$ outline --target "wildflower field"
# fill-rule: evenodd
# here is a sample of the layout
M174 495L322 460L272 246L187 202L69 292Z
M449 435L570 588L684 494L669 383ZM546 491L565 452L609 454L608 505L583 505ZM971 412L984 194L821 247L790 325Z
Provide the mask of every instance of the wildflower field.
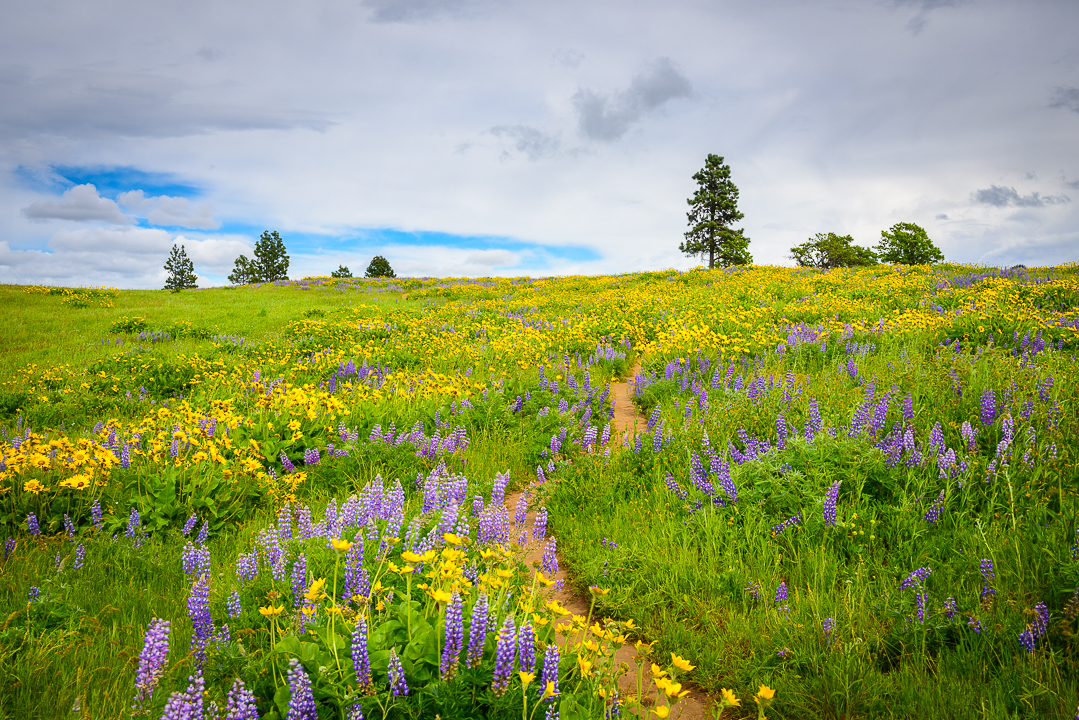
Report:
M0 374L0 718L149 718L250 719L679 717L690 689L723 718L1071 718L1079 711L1079 266L1003 269L942 265L822 271L771 267L560 278L342 280L325 278L178 293L4 286ZM627 381L641 420L623 433L614 424L615 385ZM554 595L566 581L588 611L570 613ZM631 662L613 656L623 645L633 649Z

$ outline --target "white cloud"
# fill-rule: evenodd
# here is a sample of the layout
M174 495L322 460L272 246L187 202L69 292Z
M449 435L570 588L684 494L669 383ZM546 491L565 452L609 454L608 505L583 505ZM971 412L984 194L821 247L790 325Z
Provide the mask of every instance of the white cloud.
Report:
M55 200L40 200L32 203L21 211L24 216L35 221L54 219L74 221L99 221L117 224L131 224L131 219L124 215L115 201L100 197L95 186L90 183L73 187L64 192L60 198Z
M140 217L145 217L149 223L160 226L179 227L201 229L216 229L222 224L214 219L211 207L205 203L193 203L183 197L159 196L146 196L142 190L134 190L121 193L118 197L119 204Z
M471 264L494 268L499 267L509 267L517 264L520 260L520 256L509 251L503 250L481 250L468 253L463 261L467 264Z

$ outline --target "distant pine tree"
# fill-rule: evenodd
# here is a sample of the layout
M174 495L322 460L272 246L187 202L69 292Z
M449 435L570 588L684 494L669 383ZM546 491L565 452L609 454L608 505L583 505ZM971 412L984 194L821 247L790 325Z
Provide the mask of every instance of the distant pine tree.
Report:
M170 255L163 268L169 273L164 289L178 292L184 289L197 289L197 277L194 272L194 267L192 262L186 254L185 246L181 245L177 247L174 243Z
M235 261L233 272L228 276L228 280L233 284L238 285L244 285L255 282L256 278L254 265L246 256L241 254Z
M352 278L351 272L347 266L341 265L336 271L331 272L331 278Z
M251 282L269 282L288 279L289 257L282 239L277 231L264 231L255 246L254 255L255 276Z

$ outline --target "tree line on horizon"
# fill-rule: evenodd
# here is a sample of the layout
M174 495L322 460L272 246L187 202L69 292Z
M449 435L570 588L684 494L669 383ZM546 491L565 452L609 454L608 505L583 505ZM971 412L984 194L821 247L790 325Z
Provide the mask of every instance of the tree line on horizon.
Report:
M685 254L708 259L708 269L752 264L752 256L748 251L749 239L742 228L735 230L731 226L745 216L737 207L740 192L731 179L731 172L723 157L709 153L702 170L692 176L699 186L688 202L690 209L687 215L690 227L678 249ZM799 266L826 269L866 266L881 263L908 265L929 264L944 261L944 255L930 239L924 229L913 223L901 222L882 232L881 242L872 249L856 245L850 235L841 236L833 232L817 234L806 242L791 248L791 257Z

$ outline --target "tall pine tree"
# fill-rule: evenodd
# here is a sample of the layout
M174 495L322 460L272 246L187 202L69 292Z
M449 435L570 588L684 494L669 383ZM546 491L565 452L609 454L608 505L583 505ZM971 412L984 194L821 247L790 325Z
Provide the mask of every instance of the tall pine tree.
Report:
M730 178L730 166L723 164L723 157L709 154L704 168L692 177L699 184L694 196L687 201L691 208L687 215L691 229L685 233L685 240L678 248L687 255L697 255L708 258L709 267L752 264L752 257L748 250L749 238L745 237L743 229L734 230L730 226L745 216L737 208L739 191Z
M185 246L181 245L177 247L174 243L170 255L163 268L169 273L164 289L178 292L183 289L197 289L197 277L194 272L194 267L192 262L186 254Z
M282 239L277 231L264 231L254 247L254 277L251 282L269 282L288 279L289 257Z

